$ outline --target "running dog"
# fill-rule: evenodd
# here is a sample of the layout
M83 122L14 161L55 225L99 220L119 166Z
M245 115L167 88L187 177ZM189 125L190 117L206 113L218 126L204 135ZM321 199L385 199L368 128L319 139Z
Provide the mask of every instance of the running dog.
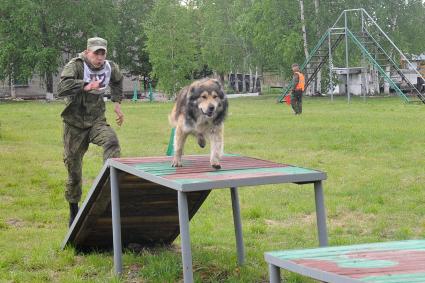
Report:
M187 136L191 134L196 137L199 145L203 149L206 145L206 141L209 140L211 148L210 159L210 163L213 168L217 169L221 169L220 160L223 153L224 140L223 138L224 126L223 124L227 114L228 106L227 98L219 81L214 79L206 78L194 82L188 86L184 87L177 95L175 104L169 117L170 124L176 128L174 139L174 157L172 163L172 167L181 167L183 150Z

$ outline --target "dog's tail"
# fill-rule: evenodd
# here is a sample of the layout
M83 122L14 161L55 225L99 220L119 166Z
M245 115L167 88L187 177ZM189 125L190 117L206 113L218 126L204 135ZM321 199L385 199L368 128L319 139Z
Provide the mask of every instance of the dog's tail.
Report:
M172 112L168 115L168 119L169 123L172 127L176 127L177 126L176 113L176 106L174 106Z
M168 117L168 123L170 123L171 127L175 128L177 126L177 122L173 114L169 114Z
M182 89L179 92L176 97L176 101L170 115L168 116L170 125L175 128L177 125L180 114L184 113L186 105L188 93L191 87L187 86Z

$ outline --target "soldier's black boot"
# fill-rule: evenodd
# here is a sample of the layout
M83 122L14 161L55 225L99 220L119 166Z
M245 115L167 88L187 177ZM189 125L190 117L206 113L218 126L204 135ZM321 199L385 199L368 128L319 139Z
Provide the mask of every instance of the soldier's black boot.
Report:
M69 227L71 226L77 214L79 209L78 207L78 203L69 203L70 213L69 223Z

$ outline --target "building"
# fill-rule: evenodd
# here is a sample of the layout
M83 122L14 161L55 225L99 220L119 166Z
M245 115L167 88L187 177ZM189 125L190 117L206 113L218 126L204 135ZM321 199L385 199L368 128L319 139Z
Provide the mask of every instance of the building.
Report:
M423 76L421 77L425 77L425 53L424 53L420 55L411 55L411 59L409 59L412 65L409 65L405 59L401 59L401 64L402 68L407 69L416 70Z

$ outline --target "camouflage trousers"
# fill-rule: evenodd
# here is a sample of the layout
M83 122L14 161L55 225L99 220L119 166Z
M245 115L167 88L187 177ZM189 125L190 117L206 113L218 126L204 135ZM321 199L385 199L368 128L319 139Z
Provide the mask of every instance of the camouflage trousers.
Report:
M103 158L104 162L109 158L120 156L120 148L117 136L114 130L104 121L101 121L86 129L77 128L64 122L63 143L64 141L64 163L68 173L68 179L66 184L65 197L68 202L73 203L77 203L80 201L82 193L82 163L84 155L88 149L90 142L104 148Z
M296 115L297 114L301 114L302 112L302 96L303 92L299 90L294 90L296 91L293 91L291 99L291 105Z

